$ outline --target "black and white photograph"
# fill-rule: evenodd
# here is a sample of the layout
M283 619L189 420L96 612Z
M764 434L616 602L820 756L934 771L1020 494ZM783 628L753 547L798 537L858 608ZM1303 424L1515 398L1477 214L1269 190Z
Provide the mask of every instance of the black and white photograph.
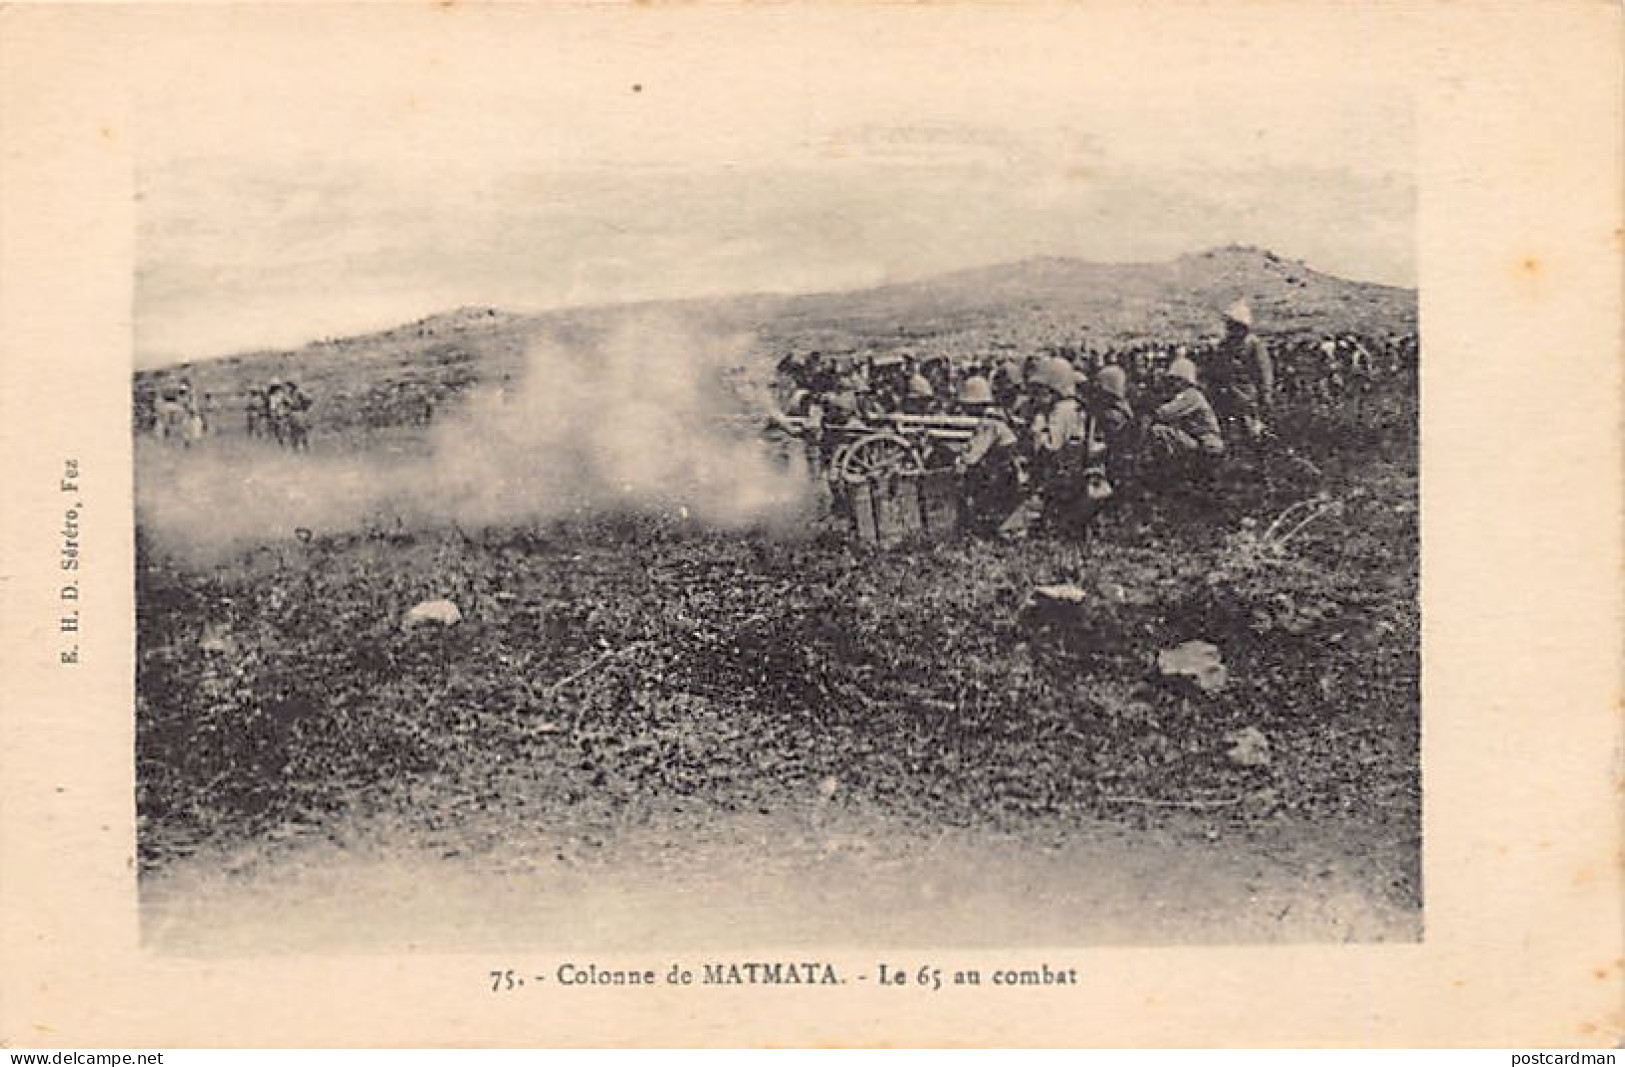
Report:
M1012 19L997 39L955 38L942 64L921 61L920 36L782 35L758 19L749 60L716 64L712 42L618 20L530 23L511 12L492 52L421 50L343 84L343 42L284 35L280 60L222 74L231 50L200 56L206 75L151 86L136 162L131 401L135 542L135 779L141 935L145 950L183 955L568 950L594 982L593 954L773 945L791 966L817 948L1413 943L1423 940L1418 296L1415 99L1376 69L1315 67L1293 82L1213 52L1095 75L1089 48Z
M1266 1049L1478 1048L1508 1064L1603 1063L1624 1036L1620 664L1625 283L1620 12L1610 4L1394 3L472 3L425 4L23 4L0 11L0 559L0 1044L59 1062L182 1063L189 1049L351 1049L399 1058L576 1047Z

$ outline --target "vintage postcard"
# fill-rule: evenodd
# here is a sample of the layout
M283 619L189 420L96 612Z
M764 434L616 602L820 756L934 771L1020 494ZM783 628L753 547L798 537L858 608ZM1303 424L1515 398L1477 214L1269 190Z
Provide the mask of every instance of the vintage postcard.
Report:
M0 9L0 308L6 469L0 1041L13 1046L744 1044L1613 1046L1625 1036L1620 854L1621 37L1610 4L1237 4L35 5Z

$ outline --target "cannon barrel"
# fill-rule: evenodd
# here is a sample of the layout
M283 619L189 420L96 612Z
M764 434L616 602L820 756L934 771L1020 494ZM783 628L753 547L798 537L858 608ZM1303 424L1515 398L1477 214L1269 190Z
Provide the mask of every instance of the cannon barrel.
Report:
M973 431L980 420L978 416L945 414L914 415L898 413L879 416L875 421L892 425L900 429L954 430Z
M939 414L935 415L910 415L894 413L871 417L856 424L844 424L831 428L838 432L859 433L890 430L906 438L921 439L954 444L962 444L969 441L979 420L976 416ZM731 425L758 425L766 429L775 425L794 433L804 432L812 422L806 416L741 413L727 413L709 416L715 421Z

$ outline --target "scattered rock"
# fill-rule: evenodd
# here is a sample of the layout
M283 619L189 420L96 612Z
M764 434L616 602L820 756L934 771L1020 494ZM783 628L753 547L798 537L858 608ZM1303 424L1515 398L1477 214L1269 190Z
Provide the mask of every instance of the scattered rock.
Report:
M442 599L422 602L408 611L402 622L403 629L410 630L421 625L435 625L447 627L459 624L463 617L457 606L449 600Z
M1021 611L1020 624L1047 633L1048 640L1058 638L1075 652L1098 650L1103 638L1111 629L1108 620L1114 617L1110 612L1118 605L1102 603L1102 594L1091 588L1076 583L1062 583L1036 586Z
M215 624L210 624L205 626L200 636L198 647L202 652L221 654L231 654L237 651L236 642L232 640L226 628Z
M1253 726L1225 734L1224 741L1231 746L1226 750L1226 756L1233 762L1239 765L1249 767L1267 767L1271 761L1268 736Z
M1076 584L1066 583L1039 586L1034 589L1034 593L1039 599L1053 602L1071 604L1079 604L1084 603L1088 595L1086 590Z
M1158 666L1162 675L1191 678L1199 688L1208 693L1219 692L1227 684L1228 672L1221 658L1217 647L1205 641L1193 640L1158 653Z

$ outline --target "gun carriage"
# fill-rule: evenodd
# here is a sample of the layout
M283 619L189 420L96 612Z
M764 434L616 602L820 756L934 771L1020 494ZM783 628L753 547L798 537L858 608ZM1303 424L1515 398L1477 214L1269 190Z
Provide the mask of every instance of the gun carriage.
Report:
M785 416L778 420L787 430L805 439L817 432L827 445L825 453L829 458L827 474L831 481L849 486L868 483L892 475L918 475L952 465L953 458L969 443L977 423L976 417L944 414L918 415L885 413L815 427L807 417Z

